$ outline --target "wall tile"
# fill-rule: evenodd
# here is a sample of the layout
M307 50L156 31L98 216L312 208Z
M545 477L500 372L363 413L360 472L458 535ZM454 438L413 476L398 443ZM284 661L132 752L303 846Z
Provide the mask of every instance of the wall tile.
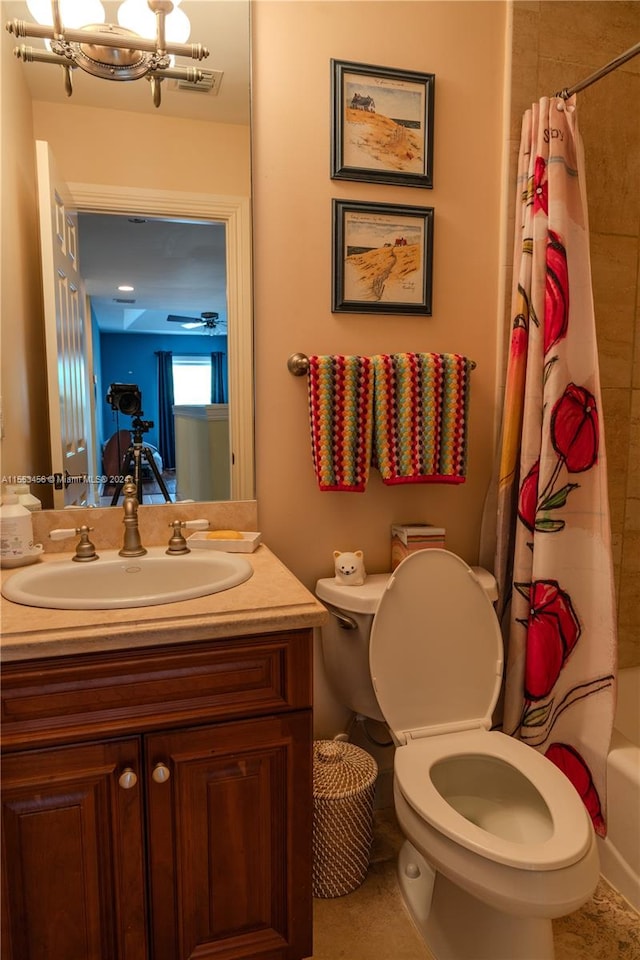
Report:
M640 113L636 106L640 101L640 75L625 73L621 68L578 95L579 109L579 126L585 146L586 179L589 204L590 228L596 232L637 237L640 218Z
M635 313L634 334L634 358L633 377L632 384L634 388L640 388L640 259L639 257L637 284L637 301Z
M640 665L640 498L628 498L627 503L622 568L620 573L618 631L619 653L619 667Z
M593 288L601 383L602 387L627 387L631 385L634 339L636 286L635 267L639 243L638 239L592 233L590 239Z
M537 78L538 64L539 4L525 4L517 1L514 5L513 19L511 81L511 94L512 104L510 130L510 134L519 146L522 114L538 96L538 82Z
M628 474L626 493L627 498L640 501L640 389L633 389L631 393L631 407L630 420Z
M604 388L602 392L603 418L606 446L612 531L622 535L624 528L625 504L627 493L627 475L629 451L629 436L630 430L628 406L629 402L629 394L627 390L622 389Z
M587 72L576 79L582 79L631 47L638 34L636 27L640 26L640 5L632 0L627 0L604 4L599 0L546 0L540 4L540 45L546 57L566 63L587 66ZM636 73L640 72L640 65L636 57L621 68Z

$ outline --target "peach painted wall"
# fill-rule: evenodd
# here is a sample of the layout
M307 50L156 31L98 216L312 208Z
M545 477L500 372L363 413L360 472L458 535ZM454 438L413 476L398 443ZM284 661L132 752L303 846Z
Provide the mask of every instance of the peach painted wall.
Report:
M250 196L250 171L249 128L240 125L222 124L129 112L97 109L69 104L37 102L33 103L34 137L50 142L60 171L68 182L145 187L149 189L177 190L225 195Z
M31 104L23 74L23 67L12 54L12 44L1 43L0 50L1 130L0 202L1 215L0 336L3 437L0 447L2 475L32 474L42 469L41 450L48 447L48 419L44 376L44 345L38 240Z
M333 572L332 550L363 549L369 572L389 569L389 532L391 523L424 520L447 528L447 545L470 562L477 560L481 517L492 468L497 330L501 317L499 265L500 257L503 82L507 4L500 2L272 2L261 0L254 7L253 94L257 492L260 523L265 540L308 586ZM478 362L472 375L468 480L462 486L428 485L386 488L373 470L365 494L319 492L312 469L305 378L295 378L287 372L287 357L298 350L306 354L417 351L461 352ZM329 174L330 138L330 58L435 73L434 190L331 180ZM331 314L331 199L335 198L435 207L433 316L427 317Z

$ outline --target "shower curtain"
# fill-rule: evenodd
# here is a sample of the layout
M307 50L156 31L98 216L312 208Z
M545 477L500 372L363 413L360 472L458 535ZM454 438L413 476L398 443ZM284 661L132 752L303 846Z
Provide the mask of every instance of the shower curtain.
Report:
M581 795L598 834L605 835L606 761L613 720L616 652L616 627L605 451L592 292L582 147L574 98L543 98L523 116L518 175L511 316L512 323L502 429L498 499L496 571L501 596L499 612L507 651L502 729L538 749L564 771Z

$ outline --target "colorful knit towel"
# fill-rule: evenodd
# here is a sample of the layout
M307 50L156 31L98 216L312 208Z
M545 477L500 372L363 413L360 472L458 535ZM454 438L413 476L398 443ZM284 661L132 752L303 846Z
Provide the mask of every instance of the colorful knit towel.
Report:
M309 356L308 385L312 451L314 467L320 490L364 492L368 478L372 449L373 421L373 366L370 358L355 356L316 356Z
M373 357L375 385L374 392L374 460L385 484L418 483L461 483L465 480L467 456L467 424L471 360L456 354L403 353Z

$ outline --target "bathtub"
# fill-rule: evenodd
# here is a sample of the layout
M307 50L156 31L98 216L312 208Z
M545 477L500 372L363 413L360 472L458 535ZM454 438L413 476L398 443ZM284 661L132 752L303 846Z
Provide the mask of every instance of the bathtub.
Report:
M602 874L636 909L640 911L640 666L621 670L618 676L618 699L614 726L607 766L607 787L608 833L605 839L598 838Z

